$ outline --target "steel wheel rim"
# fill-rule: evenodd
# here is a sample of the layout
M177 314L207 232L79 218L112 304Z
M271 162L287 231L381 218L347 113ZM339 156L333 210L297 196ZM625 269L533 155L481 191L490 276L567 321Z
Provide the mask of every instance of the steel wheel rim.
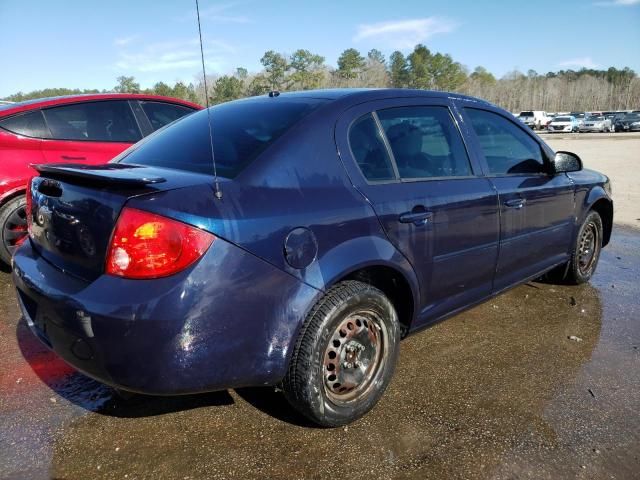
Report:
M363 310L352 313L339 323L328 343L323 358L323 374L325 393L330 400L337 404L344 404L363 397L369 394L375 385L375 380L384 365L388 348L388 340L384 325L379 314L369 310Z
M2 239L4 247L11 253L23 242L28 233L27 228L26 207L22 205L11 212L9 216L2 227Z
M580 238L578 252L578 267L581 273L585 275L589 273L593 267L597 258L597 251L599 244L599 231L594 222L589 222L584 229Z

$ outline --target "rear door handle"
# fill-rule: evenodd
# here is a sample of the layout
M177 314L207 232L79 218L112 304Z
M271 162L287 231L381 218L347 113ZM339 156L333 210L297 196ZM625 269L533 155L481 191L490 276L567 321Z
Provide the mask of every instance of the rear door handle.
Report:
M526 203L526 199L522 198L516 198L514 199L506 200L504 203L507 207L519 209L523 207Z
M65 160L86 160L86 156L76 156L62 155L61 158Z
M402 223L412 223L417 226L423 226L432 218L433 214L432 212L424 211L417 212L405 212L399 216L399 221Z

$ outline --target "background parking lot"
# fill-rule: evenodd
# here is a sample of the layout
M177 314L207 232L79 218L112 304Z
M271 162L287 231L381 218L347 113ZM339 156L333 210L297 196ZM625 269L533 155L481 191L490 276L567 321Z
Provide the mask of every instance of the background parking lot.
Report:
M640 269L640 134L585 134L544 136L553 149L577 152L586 164L612 178L616 224L611 244L603 252L599 269L590 284L571 287L532 282L414 336L402 343L398 372L387 394L369 415L349 427L331 430L315 428L293 413L274 389L244 389L194 396L159 398L139 396L123 401L112 390L73 371L35 339L19 316L9 273L0 273L0 474L0 478L325 478L339 476L354 478L635 478L640 470L640 315L638 273Z

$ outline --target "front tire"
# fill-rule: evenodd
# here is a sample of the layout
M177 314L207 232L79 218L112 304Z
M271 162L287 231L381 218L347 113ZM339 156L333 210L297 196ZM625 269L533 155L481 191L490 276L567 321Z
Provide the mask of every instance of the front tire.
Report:
M293 352L288 371L282 386L286 398L295 409L316 424L327 427L334 427L347 424L361 417L374 407L389 384L395 368L399 351L400 329L395 308L382 291L368 284L357 281L343 281L331 288L315 305L304 324Z
M0 208L0 261L10 265L12 254L19 244L23 241L27 234L26 207L26 197L22 195L12 199Z
M599 214L594 211L590 211L580 228L567 268L567 273L565 278L566 282L573 284L580 284L588 282L593 275L597 266L602 248L603 234L603 227L602 220Z

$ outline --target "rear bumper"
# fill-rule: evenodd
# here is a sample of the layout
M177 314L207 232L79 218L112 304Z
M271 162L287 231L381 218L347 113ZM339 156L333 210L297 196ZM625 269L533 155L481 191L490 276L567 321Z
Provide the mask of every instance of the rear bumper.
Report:
M157 280L127 280L104 275L88 283L65 274L38 255L27 242L15 253L13 278L24 317L35 334L69 364L86 374L104 383L126 390L150 394L181 394L278 383L285 374L291 349L306 313L319 295L319 291L231 244L217 238L207 253L195 266L177 275Z

